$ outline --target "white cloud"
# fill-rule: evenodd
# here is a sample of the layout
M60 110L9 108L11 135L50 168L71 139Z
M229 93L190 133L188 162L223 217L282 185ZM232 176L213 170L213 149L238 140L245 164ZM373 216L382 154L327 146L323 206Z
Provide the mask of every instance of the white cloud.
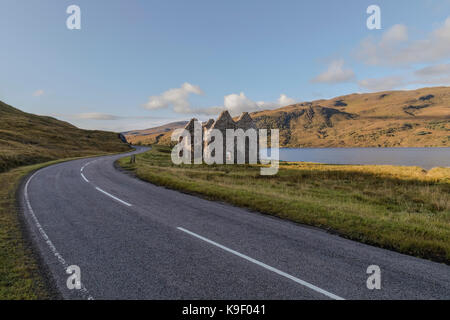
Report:
M344 68L344 60L336 60L332 61L328 67L328 69L314 78L310 81L317 83L335 83L348 82L354 79L355 77L353 70Z
M100 120L104 121L119 120L145 120L145 121L149 120L166 119L166 117L144 116L120 116L103 113L97 112L89 112L91 113L68 114L52 114L49 116L66 119L79 120Z
M78 127L83 129L104 130L118 132L128 131L132 130L145 129L165 124L170 122L186 120L186 118L180 118L144 116L118 116L94 112L92 113L70 114L72 115L64 114L51 114L50 116L69 122Z
M415 78L412 80L417 83L429 85L446 85L450 84L450 64L438 64L436 65L431 65L415 71L414 74Z
M201 115L214 116L220 114L221 110L222 111L226 109L222 106L213 106L211 107L203 108L199 108L192 110L192 113L195 114Z
M413 82L415 84L427 85L431 85L435 86L436 85L440 86L449 85L450 83L450 76L445 76L441 77L437 77L425 78L420 78Z
M191 106L189 100L190 94L203 95L203 91L199 88L201 87L185 82L180 88L176 88L170 89L166 91L159 95L150 97L148 102L144 106L144 108L151 110L167 108L170 106L173 106L174 111L178 113L192 113Z
M258 103L252 100L245 96L246 95L242 92L239 94L231 94L224 97L224 105L225 109L229 110L233 115L236 115L246 111L246 112L250 112L258 110L260 105L264 104L264 102L260 102Z
M408 40L408 31L406 26L401 24L397 24L388 29L382 36L382 38L379 45L383 47L394 46Z
M371 91L379 91L390 90L396 88L397 88L406 84L404 78L401 76L390 76L386 77L366 79L358 81L358 86L362 87Z
M286 94L281 94L279 98L276 101L272 102L259 101L258 100L257 105L259 109L254 111L262 110L273 109L274 109L294 104L297 102L292 98L289 98Z
M92 112L94 113L82 113L71 116L74 119L94 120L117 120L123 118L121 117L103 113Z
M277 108L296 103L294 99L290 98L284 94L281 94L277 101L272 102L258 101L257 102L250 99L242 92L239 94L231 94L224 96L224 102L223 106L215 106L204 108L193 108L188 99L190 94L202 95L204 94L201 88L186 82L180 88L170 89L157 96L151 96L148 102L143 106L147 109L152 110L173 107L173 112L184 114L193 114L213 116L218 114L224 110L228 110L233 116L238 115L243 112L250 112Z
M294 99L290 98L284 94L281 94L277 101L272 102L258 101L256 102L250 99L242 92L239 94L231 94L224 97L224 106L217 106L201 109L196 109L194 113L209 115L215 115L219 114L222 110L228 110L232 116L236 116L244 112L252 112L278 108L293 104L296 102Z
M406 84L404 78L401 76L390 76L388 77L374 78L370 79L366 79L358 81L358 86L362 87L371 91L379 91L390 90L396 88L397 88Z
M292 98L290 98L284 94L281 94L278 100L277 101L279 106L281 107L291 105L296 103L296 101Z
M408 72L402 74L378 78L366 79L358 81L359 86L372 91L389 90L397 88L405 87L409 85L446 85L450 84L450 63L448 64L439 64L427 66L412 72Z
M425 67L416 71L415 70L415 75L419 76L420 77L427 77L431 76L431 77L435 76L446 75L450 76L450 64L437 64L439 65L434 65Z
M72 124L80 128L92 130L103 130L116 132L120 132L146 129L166 124L170 122L185 120L187 119L160 118L162 119L124 119L120 119L116 121L100 121L78 120L67 120Z
M35 93L34 91L32 95L35 97L39 97L45 94L45 91L41 89L38 90L35 91Z
M373 38L366 38L361 42L357 51L357 55L361 60L370 65L387 66L401 66L419 63L424 63L435 62L444 59L450 58L450 16L441 26L430 33L423 39L415 40L409 40L407 27L403 25L395 25L386 31L382 36L381 40L377 41Z
M362 79L357 81L352 70L344 68L344 60L336 60L331 63L326 71L314 78L311 82L332 83L354 81L362 88L372 91L390 90L397 88L404 88L411 85L446 85L450 84L450 50L450 16L442 24L420 39L411 39L408 33L408 29L405 25L399 24L393 26L384 32L379 38L369 37L361 41L356 52L359 59L368 65L394 67L413 67L418 66L423 67L415 71L411 68L403 68L401 72L397 74L375 78Z

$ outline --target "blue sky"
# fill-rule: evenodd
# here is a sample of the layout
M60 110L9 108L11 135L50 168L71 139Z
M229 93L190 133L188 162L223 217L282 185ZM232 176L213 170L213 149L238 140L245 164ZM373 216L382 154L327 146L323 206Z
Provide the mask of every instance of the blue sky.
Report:
M409 89L426 86L450 84L450 8L450 0L384 1L347 0L343 1L283 1L251 0L203 1L74 0L70 1L54 0L27 1L23 0L1 0L0 8L0 100L28 112L54 116L84 128L120 131L145 128L194 116L202 120L212 117L225 108L234 113L279 107L286 104L332 97L355 92L365 92L395 89ZM66 8L73 3L81 8L81 30L69 30L66 26ZM369 30L366 25L368 5L377 4L381 9L381 30Z

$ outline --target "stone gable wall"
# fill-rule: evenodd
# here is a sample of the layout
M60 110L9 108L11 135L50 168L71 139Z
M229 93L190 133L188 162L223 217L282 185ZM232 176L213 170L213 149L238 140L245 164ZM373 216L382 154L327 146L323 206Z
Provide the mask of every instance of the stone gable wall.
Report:
M245 131L249 129L255 129L258 134L256 124L247 112L242 113L236 122L233 120L228 111L223 111L216 120L210 119L205 123L202 124L202 154L207 145L205 139L211 129L216 129L221 131L223 136L223 148L224 162L225 164L227 159L226 148L226 129L241 129ZM191 159L194 160L194 122L198 120L193 117L185 127L186 130L189 131L191 138ZM245 163L249 163L249 146L246 138L245 153ZM237 163L237 147L235 144L234 157L234 163ZM257 160L259 163L259 141L258 139L257 152Z

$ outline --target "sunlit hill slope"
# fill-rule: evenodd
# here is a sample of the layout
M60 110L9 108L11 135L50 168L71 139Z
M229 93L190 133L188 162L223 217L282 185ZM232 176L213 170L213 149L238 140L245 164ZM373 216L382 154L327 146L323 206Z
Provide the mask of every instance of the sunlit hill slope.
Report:
M252 118L256 121L259 128L278 128L280 132L280 145L287 147L450 147L450 87L433 87L407 91L391 91L361 94L351 94L330 99L299 103L274 110L269 110L251 113ZM155 143L166 144L170 143L170 135L175 128L158 133L158 140L149 140L135 132L133 136L133 143Z

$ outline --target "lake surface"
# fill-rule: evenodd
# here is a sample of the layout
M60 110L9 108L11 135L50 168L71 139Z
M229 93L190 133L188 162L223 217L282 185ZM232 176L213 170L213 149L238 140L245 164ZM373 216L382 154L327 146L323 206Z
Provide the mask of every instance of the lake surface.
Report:
M385 165L418 166L427 170L436 167L450 167L450 148L280 148L280 160L287 161L297 161L321 163L334 164L362 164ZM264 149L261 156L264 159Z

